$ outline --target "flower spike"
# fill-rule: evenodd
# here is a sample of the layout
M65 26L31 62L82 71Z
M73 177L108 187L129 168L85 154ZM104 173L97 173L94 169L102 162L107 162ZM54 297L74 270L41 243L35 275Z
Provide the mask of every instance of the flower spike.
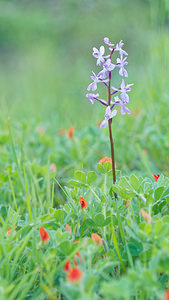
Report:
M85 96L92 102L90 103L95 104L95 102L99 102L105 106L106 106L106 110L104 116L104 120L100 124L100 128L109 128L109 134L111 149L112 162L113 184L115 184L116 180L115 164L114 145L112 134L111 126L112 120L117 114L116 107L119 107L120 113L123 115L130 114L130 109L125 105L129 103L128 91L130 93L132 84L125 85L124 78L122 80L120 88L114 88L111 83L112 76L112 72L118 70L120 76L128 77L128 74L126 68L128 64L127 59L128 54L123 48L124 44L122 40L114 46L115 45L109 41L111 40L107 37L104 38L105 47L101 46L99 50L94 47L93 50L93 55L97 60L96 65L102 68L98 74L93 73L94 76L90 77L93 81L87 88L88 92L91 90L96 93L89 93ZM98 87L98 83L103 83L107 89L108 96L106 101L98 98L100 94L96 92ZM113 56L114 52L119 53L119 57L113 62ZM109 54L106 56L105 49L106 46L108 46ZM119 93L119 96L114 97L115 93ZM116 200L117 198L116 192L114 193ZM112 96L114 98L112 101Z

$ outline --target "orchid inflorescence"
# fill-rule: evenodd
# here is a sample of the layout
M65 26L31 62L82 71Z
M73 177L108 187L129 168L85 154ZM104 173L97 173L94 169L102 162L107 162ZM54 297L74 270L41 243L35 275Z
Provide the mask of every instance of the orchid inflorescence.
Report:
M122 76L128 77L128 74L125 68L126 65L128 65L127 59L128 53L122 49L124 44L122 40L115 46L110 42L108 37L104 37L104 42L109 48L110 54L105 57L105 47L101 46L99 50L97 48L93 47L93 56L97 59L96 66L102 66L103 68L97 75L93 72L93 76L91 78L93 82L89 85L87 89L88 91L92 90L94 92L97 90L97 83L103 83L108 90L108 101L99 98L99 93L86 93L86 97L92 102L90 103L94 104L96 99L98 101L106 107L105 116L104 114L105 119L100 123L100 128L108 128L108 121L112 119L117 114L117 110L113 108L117 105L121 107L121 114L126 114L124 113L130 114L130 110L125 106L129 101L129 97L127 93L131 91L131 86L134 84L129 84L125 85L125 82L123 78L119 88L115 88L114 86L111 86L111 72L117 68L119 68L119 75ZM112 56L114 52L118 52L121 57L116 59L116 64L112 63ZM110 98L119 92L121 97L115 96L113 102Z

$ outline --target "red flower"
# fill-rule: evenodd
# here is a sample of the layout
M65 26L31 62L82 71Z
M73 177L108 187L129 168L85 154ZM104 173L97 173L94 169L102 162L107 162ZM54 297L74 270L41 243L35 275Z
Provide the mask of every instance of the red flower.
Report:
M9 228L6 233L8 236L9 236L12 228ZM16 230L17 226L16 227L15 225L14 230Z
M56 166L53 162L50 166L50 171L52 172L56 172Z
M40 134L42 136L44 136L45 132L40 126L37 126L36 128L36 132Z
M79 198L79 199L81 207L82 210L87 208L88 205L86 200L84 198L80 197Z
M148 224L151 223L152 218L151 217L148 213L143 210L141 210L141 213L143 217L147 222Z
M111 163L112 163L112 159L107 157L103 157L99 162L99 164L102 164L105 165L103 164L109 161Z
M158 175L152 174L152 175L154 178L156 182L157 182L160 176L158 173Z
M72 231L71 227L67 224L66 225L66 231L68 231L71 235Z
M81 256L79 252L77 252L74 257L73 260L75 266L79 265L78 264L76 258L77 255L79 261L81 261Z
M67 281L72 282L77 282L81 280L83 275L81 270L77 268L72 268L68 273L67 277Z
M165 292L163 300L164 299L165 300L169 300L169 290L168 288Z
M74 244L79 242L79 240L76 240L72 243Z
M67 134L69 138L73 138L75 128L73 127L75 126L72 126L68 129Z
M70 271L70 262L71 261L67 260L64 266L64 271L66 272Z
M129 205L129 202L126 200L124 200L124 201L126 205L126 209Z
M65 132L65 130L66 129L62 128L58 130L58 135L60 136L64 136Z
M49 239L49 235L46 230L42 227L40 227L39 231L42 243L47 242Z
M93 233L91 236L91 237L95 243L99 244L97 245L102 245L103 243L102 239L97 233Z

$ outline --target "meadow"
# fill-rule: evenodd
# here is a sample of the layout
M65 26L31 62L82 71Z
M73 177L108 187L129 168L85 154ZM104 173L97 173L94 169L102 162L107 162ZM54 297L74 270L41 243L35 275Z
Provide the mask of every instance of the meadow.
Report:
M169 119L168 115L169 109L169 5L167 0L105 1L84 0L48 1L14 1L0 1L0 161L0 300L8 300L37 299L41 300L68 299L94 300L98 299L153 300L169 300L169 295ZM127 69L129 76L125 81L133 84L128 107L132 113L128 115L118 115L112 119L112 129L115 147L116 176L118 180L113 185L112 166L110 161L103 163L99 162L105 157L111 158L108 128L99 128L99 122L104 119L104 109L96 102L93 106L86 97L87 87L91 82L90 77L97 69L92 52L93 47L99 48L107 35L115 44L122 40L129 55ZM118 77L116 73L113 79L115 87L118 81ZM107 97L104 88L102 94ZM115 201L115 193L119 197ZM152 174L159 175L157 179Z

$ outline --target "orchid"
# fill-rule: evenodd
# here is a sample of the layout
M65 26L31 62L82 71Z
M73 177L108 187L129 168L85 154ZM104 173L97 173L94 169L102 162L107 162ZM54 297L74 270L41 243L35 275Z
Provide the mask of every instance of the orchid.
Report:
M117 111L115 108L112 112L111 109L111 107L109 106L106 108L106 112L104 116L106 118L101 122L100 127L101 128L107 128L108 126L108 120L111 120L115 115L116 117Z
M122 99L121 101L117 95L114 99L115 99L115 102L117 106L118 104L121 108L121 114L124 115L125 113L130 114L131 112L130 111L125 105L127 102Z
M103 65L104 68L109 72L111 72L113 69L114 71L115 65L111 63L111 59L107 59L107 60Z
M118 91L121 92L120 96L123 101L129 102L129 97L127 93L128 92L132 91L131 90L131 87L130 86L134 85L132 84L128 84L125 86L124 78L123 80L122 78L121 86L120 88L116 88L112 86L111 88L115 91L118 92Z
M97 94L89 93L85 95L87 96L86 97L90 99L91 103L94 104L95 103L95 99L99 96L98 92Z
M128 65L128 62L126 62L127 57L126 56L123 60L122 56L121 58L117 58L117 62L116 66L120 68L119 73L120 76L123 76L128 77L128 74L124 67L124 66Z
M89 85L87 89L89 92L91 88L93 92L94 91L97 89L97 83L102 82L106 82L109 80L107 79L108 80L103 80L101 76L99 74L97 75L93 72L92 72L94 76L91 76L91 79L94 81L90 84Z
M105 50L104 46L101 46L99 50L98 49L94 47L93 50L93 56L97 58L97 65L99 65L100 67L101 63L105 62L104 61L104 57L103 57Z
M89 93L85 96L90 100L92 104L95 104L95 100L106 106L106 110L104 116L104 120L100 122L100 128L105 128L109 127L109 132L111 148L112 162L113 182L114 184L116 180L115 169L114 150L114 146L111 129L112 118L117 115L117 111L114 106L119 107L121 115L130 114L130 110L126 106L127 103L129 103L129 99L128 92L130 93L132 84L127 84L126 86L123 78L121 82L120 88L116 88L113 86L111 86L111 78L112 72L119 68L119 76L129 77L127 71L125 68L128 64L127 59L128 53L121 48L125 45L122 40L114 46L114 44L110 42L109 38L105 36L104 42L108 47L110 52L107 56L105 53L105 48L103 45L98 49L94 47L93 50L93 56L97 59L96 64L98 66L102 66L102 68L97 75L93 71L93 76L91 76L92 81L87 88L88 91L92 90L93 92L97 90L98 86L96 85L99 83L103 83L106 87L108 91L108 100L104 100L99 98L99 93L93 94L95 93ZM116 62L113 62L113 52L118 52L120 56L116 60ZM120 95L120 99L117 95L112 100L112 96L117 93L121 94ZM110 90L113 89L113 92Z
M128 53L122 49L122 47L124 44L122 40L117 44L116 45L115 51L118 51L121 57L123 57L123 55L126 55L127 57Z
M114 45L114 44L111 43L108 37L105 37L104 39L104 43L108 45L109 46L109 50L112 50Z

